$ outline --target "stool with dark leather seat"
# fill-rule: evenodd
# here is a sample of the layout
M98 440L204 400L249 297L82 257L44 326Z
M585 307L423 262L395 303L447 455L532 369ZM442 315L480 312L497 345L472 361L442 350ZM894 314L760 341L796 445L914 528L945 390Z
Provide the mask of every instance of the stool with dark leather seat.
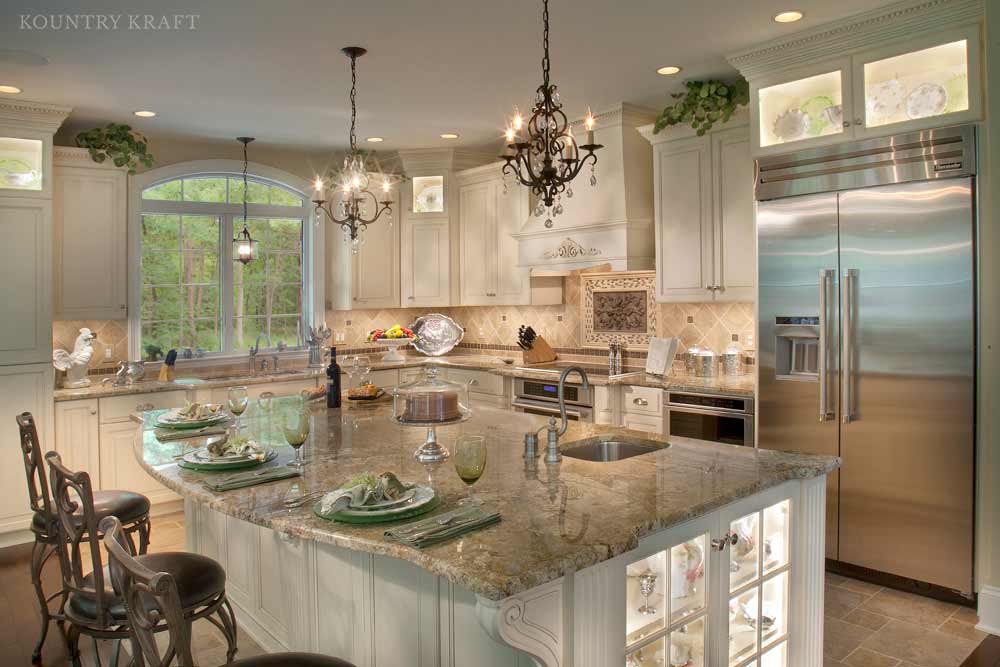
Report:
M41 651L48 633L50 622L61 618L65 599L60 600L59 609L54 615L49 606L52 600L65 597L62 589L46 596L41 583L41 576L44 565L53 554L58 540L57 518L51 503L49 485L33 416L26 412L15 417L19 428L22 454L27 481L30 507L33 515L30 527L35 537L31 562L31 579L39 604L42 624L40 636L32 656L32 661L36 663L41 660ZM108 490L94 492L94 505L98 523L104 516L115 515L122 521L127 539L135 550L133 535L138 535L138 553L145 554L148 547L150 532L149 514L150 500L141 494L126 491ZM74 521L82 521L82 514L76 513Z
M79 665L78 641L81 635L89 636L95 643L100 639L113 640L111 665L118 665L121 641L130 638L130 616L129 601L116 594L102 561L100 537L106 524L116 526L116 539L120 540L129 554L135 553L134 547L121 528L121 522L114 515L103 517L104 523L98 524L89 474L85 472L74 472L66 468L56 452L50 452L45 455L51 472L52 500L56 512L59 535L55 548L59 556L63 590L66 596L63 615L66 643L73 665ZM226 575L221 566L213 560L196 554L176 552L134 556L133 560L145 568L154 568L170 573L184 624L189 627L194 621L204 618L220 629L227 642L227 657L231 661L236 652L236 621L225 594ZM90 547L86 556L81 546ZM82 574L89 565L90 574Z
M101 522L100 529L104 534L104 545L108 555L108 567L115 592L124 600L132 635L133 656L141 652L147 664L153 667L169 667L176 655L178 667L193 667L190 624L186 619L184 609L184 594L182 582L169 571L158 571L148 557L135 558L130 554L116 518L108 517ZM306 653L276 653L244 659L226 664L232 667L357 667L338 658ZM153 634L164 630L168 632L170 650L161 657Z

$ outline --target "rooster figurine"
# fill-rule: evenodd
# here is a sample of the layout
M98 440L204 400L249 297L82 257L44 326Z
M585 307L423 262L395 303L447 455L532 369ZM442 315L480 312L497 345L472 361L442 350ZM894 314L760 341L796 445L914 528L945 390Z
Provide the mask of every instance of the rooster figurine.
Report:
M91 382L87 377L87 372L93 353L91 341L97 337L87 328L81 328L75 341L72 353L59 349L53 351L53 364L56 369L67 372L62 384L63 388L76 388L89 386Z

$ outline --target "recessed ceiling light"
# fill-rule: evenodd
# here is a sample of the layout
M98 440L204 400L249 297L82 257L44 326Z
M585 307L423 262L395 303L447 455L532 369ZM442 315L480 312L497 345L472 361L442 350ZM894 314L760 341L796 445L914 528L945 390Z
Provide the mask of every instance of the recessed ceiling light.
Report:
M0 85L0 93L14 94L18 94L23 91L19 88L14 86L6 85Z
M439 135L443 139L456 139L460 136L456 133L443 133Z
M657 69L657 73L664 76L676 74L680 72L681 68L677 66L665 66Z
M366 139L368 142L375 143L380 143L384 141L383 137L379 137L375 136L377 137L369 137Z
M135 116L143 118L151 118L157 116L156 112L147 110L139 110L134 112Z
M781 23L790 23L798 21L804 17L802 12L791 10L793 11L784 11L779 13L774 16L773 21Z

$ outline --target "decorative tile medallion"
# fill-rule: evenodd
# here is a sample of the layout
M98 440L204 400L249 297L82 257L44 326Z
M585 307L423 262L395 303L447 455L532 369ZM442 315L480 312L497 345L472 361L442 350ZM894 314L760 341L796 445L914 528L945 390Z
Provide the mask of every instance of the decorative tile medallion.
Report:
M581 279L582 305L582 346L587 347L606 347L611 341L619 341L633 348L647 348L651 337L656 334L658 309L654 296L655 271L584 275Z

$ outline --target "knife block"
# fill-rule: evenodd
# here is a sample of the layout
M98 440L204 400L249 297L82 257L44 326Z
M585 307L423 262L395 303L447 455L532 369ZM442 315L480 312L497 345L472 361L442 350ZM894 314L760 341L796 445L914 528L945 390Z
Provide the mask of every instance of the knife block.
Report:
M534 339L531 349L523 351L523 362L526 364L536 364L550 362L556 360L556 354L548 343L539 335Z

